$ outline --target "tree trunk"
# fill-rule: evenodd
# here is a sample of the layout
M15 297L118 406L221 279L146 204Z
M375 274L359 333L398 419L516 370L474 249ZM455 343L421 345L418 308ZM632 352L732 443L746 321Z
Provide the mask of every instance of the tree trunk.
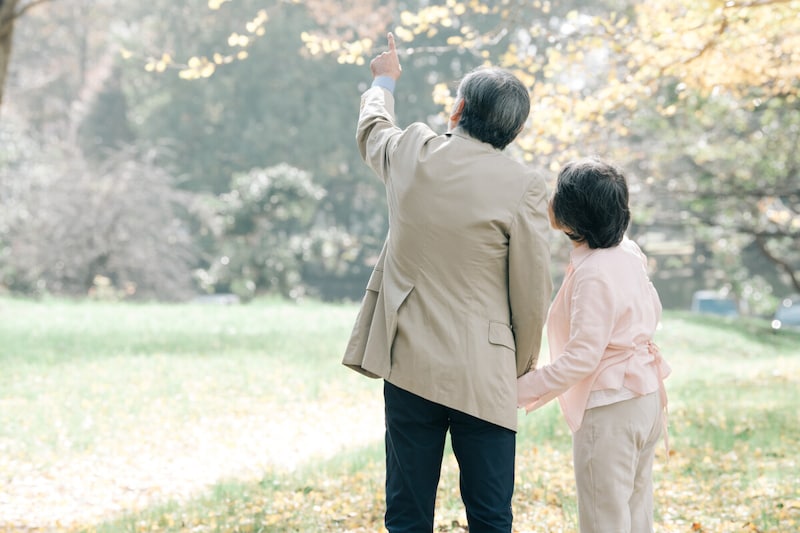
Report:
M13 31L16 15L16 6L19 0L0 0L0 106L2 105L3 97L3 92L11 54Z
M788 276L795 291L800 293L800 272L796 271L790 263L774 255L767 246L765 237L757 234L755 241L761 252L781 270Z

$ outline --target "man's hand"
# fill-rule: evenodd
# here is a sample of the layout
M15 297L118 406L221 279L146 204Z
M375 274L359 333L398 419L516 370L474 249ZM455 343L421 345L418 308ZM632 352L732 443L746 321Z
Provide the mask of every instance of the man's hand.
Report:
M525 408L527 412L530 406L538 400L540 396L536 396L530 389L530 381L536 371L532 371L525 374L517 379L517 406L520 408Z
M400 65L395 44L395 40L392 33L388 33L388 42L389 50L377 56L370 62L370 66L373 77L384 76L388 76L396 80L401 76L402 69Z

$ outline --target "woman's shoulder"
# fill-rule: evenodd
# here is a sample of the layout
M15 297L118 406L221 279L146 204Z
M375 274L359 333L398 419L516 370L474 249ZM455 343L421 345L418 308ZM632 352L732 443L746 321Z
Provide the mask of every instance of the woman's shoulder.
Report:
M645 255L638 244L633 240L625 236L617 247L620 251L629 254L633 255L640 258L644 258Z
M631 263L642 264L646 265L647 260L645 255L635 241L625 237L617 246L606 248L590 250L586 255L585 260L581 263L585 270L598 270L602 271L612 269Z

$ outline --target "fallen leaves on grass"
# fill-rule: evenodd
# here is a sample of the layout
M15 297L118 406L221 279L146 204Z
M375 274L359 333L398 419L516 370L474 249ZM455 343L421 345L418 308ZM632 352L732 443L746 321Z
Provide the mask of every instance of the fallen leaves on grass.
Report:
M215 495L162 511L146 513L125 525L125 531L148 532L345 532L356 533L381 531L384 502L382 461L371 460L352 468L352 464L309 470L307 474L291 474L276 464L260 482L242 483L229 492L221 488ZM661 453L654 474L656 485L657 531L717 533L748 532L766 533L796 531L800 528L800 505L797 455L788 449L771 449L768 455L742 442L726 454L715 454L710 449L681 447L677 442L668 464ZM515 531L519 533L575 533L577 524L570 451L542 445L518 450L517 483L514 502ZM436 532L464 532L467 524L458 490L458 468L451 454L447 454L436 504ZM0 531L94 531L91 525L55 521L47 527L21 523L0 525ZM7 495L0 508L7 509Z
M367 444L380 449L383 421L379 391L353 388L342 379L310 392L299 388L301 384L273 374L272 397L232 387L216 390L212 379L180 381L179 394L159 395L125 375L135 385L117 402L125 407L101 419L106 392L89 397L82 409L94 417L94 439L80 446L62 446L61 431L53 432L56 444L29 452L9 439L0 442L0 531L213 532L381 532L384 503L382 460L352 458L341 462L341 457ZM741 395L744 399L725 411L731 400L705 397L706 383L683 390L683 406L678 395L671 416L673 452L667 464L660 449L654 472L657 532L737 533L741 532L780 533L800 530L800 470L797 451L799 441L795 373L787 380L772 375L714 389L716 394ZM569 442L560 437L518 447L514 508L516 533L575 533L577 521ZM438 532L464 532L467 524L458 489L458 470L452 455L446 456L437 502L435 527ZM47 400L41 427L58 429L57 416L68 412L58 395ZM81 436L81 423L65 435ZM231 480L233 487L214 485L222 480ZM99 524L131 512L132 517ZM175 503L163 508L150 507L171 500ZM32 417L19 416L27 425Z
M216 532L329 532L356 533L384 531L382 524L384 504L382 461L368 461L354 471L346 464L334 469L311 469L312 474L296 477L276 470L260 483L210 500L195 502L192 507L162 512L156 519L139 521L129 530L139 532L173 531ZM778 456L762 475L751 476L735 469L741 458L753 452L743 445L736 452L705 463L707 470L699 473L695 468L707 450L677 449L666 466L661 456L655 474L656 484L657 532L742 533L746 532L769 533L796 531L800 522L800 500L797 496L797 466L793 455ZM578 531L570 455L568 451L542 446L518 451L518 481L514 499L515 533L573 533ZM467 522L458 491L458 468L451 454L445 458L437 500L435 531L456 533L467 531ZM713 474L724 471L731 472L726 477Z

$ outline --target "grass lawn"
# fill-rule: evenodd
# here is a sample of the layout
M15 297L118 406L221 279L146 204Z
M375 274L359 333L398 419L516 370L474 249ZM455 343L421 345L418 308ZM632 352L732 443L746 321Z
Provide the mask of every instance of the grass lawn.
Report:
M267 301L241 306L137 304L0 299L0 531L275 531L382 531L383 493L381 384L343 368L339 363L357 308L353 305ZM668 313L656 340L674 371L667 384L670 395L670 459L659 449L655 474L658 532L800 531L800 414L800 334L771 334L766 324L742 321L730 322L686 314ZM514 529L519 532L572 532L577 531L569 433L555 404L520 418ZM465 531L466 522L458 493L457 467L450 453L445 460L437 507L437 531Z

